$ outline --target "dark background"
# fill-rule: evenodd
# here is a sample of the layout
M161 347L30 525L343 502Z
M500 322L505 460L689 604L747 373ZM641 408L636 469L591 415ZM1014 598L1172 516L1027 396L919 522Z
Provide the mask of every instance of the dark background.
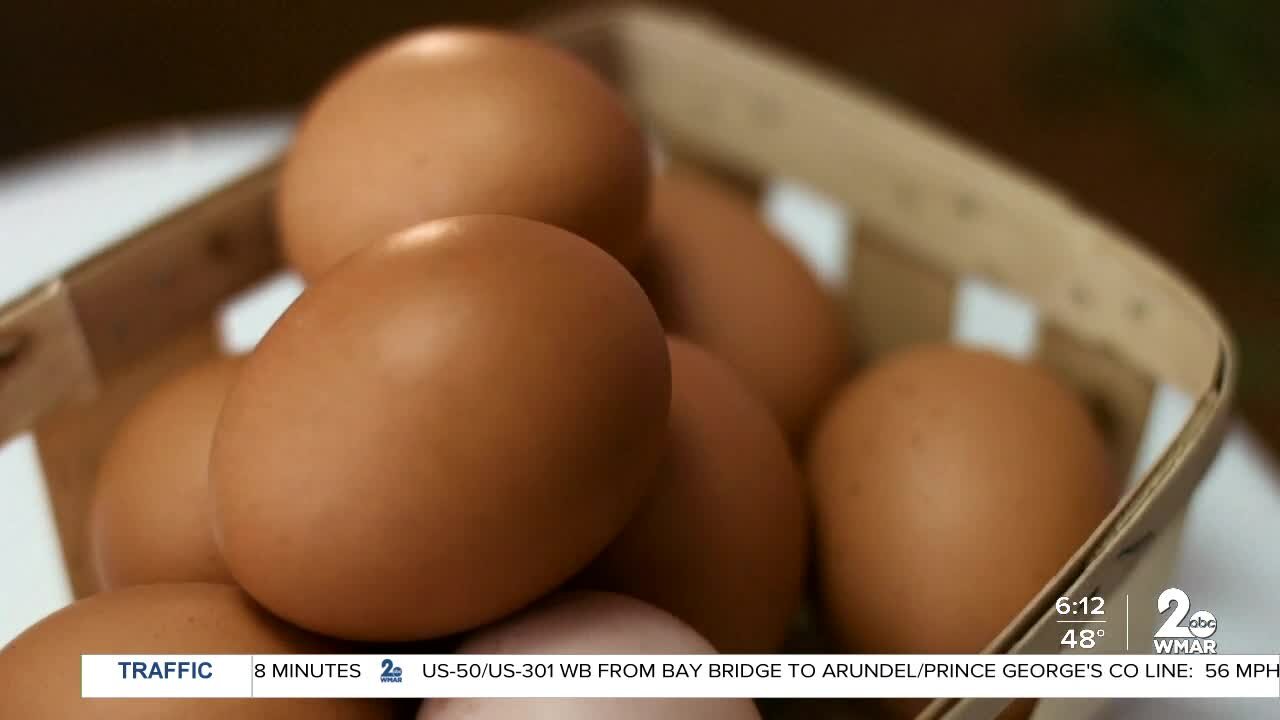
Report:
M1082 203L1141 237L1200 284L1225 311L1245 352L1240 402L1259 430L1280 447L1280 93L1280 2L1264 0L986 0L980 3L848 0L840 2L689 1L864 82L1055 182ZM352 54L405 27L442 20L517 22L583 3L498 0L458 3L400 0L352 2L213 0L119 0L112 2L50 0L0 9L0 163L105 128L237 109L272 108L299 103Z

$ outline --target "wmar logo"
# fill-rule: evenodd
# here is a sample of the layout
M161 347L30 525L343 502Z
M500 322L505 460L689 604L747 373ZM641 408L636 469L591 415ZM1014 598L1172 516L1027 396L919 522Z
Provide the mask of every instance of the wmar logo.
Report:
M401 668L397 666L389 659L384 659L381 663L382 671L380 677L381 683L401 683L403 673Z

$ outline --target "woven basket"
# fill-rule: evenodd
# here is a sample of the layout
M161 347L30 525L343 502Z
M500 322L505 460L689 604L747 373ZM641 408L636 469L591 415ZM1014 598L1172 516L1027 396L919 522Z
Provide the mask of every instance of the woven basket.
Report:
M1033 354L1088 397L1122 466L1131 465L1157 387L1168 384L1194 398L1194 408L1173 441L1051 582L988 647L987 652L1054 653L1061 648L1053 603L1058 596L1103 596L1112 609L1132 595L1131 621L1143 650L1155 622L1154 599L1168 579L1186 505L1223 439L1236 364L1229 335L1213 309L1187 283L1120 232L1083 213L1054 191L855 86L701 17L642 8L619 8L576 15L546 24L541 31L595 64L626 95L639 117L663 139L672 155L706 165L758 189L778 177L801 183L843 207L858 222L845 239L846 274L832 289L843 301L860 352L873 356L903 345L950 337L959 283L975 278L1027 300L1038 311L1039 329ZM276 167L273 162L116 244L0 310L0 441L27 430L35 434L74 592L78 597L94 591L86 557L85 520L99 459L118 421L147 390L170 373L217 351L214 312L236 294L280 267L269 209ZM936 700L924 717L995 718L1007 700ZM854 717L857 709L798 701L771 705L770 712L791 717ZM1080 706L1045 700L1036 717L1081 717ZM1115 633L1094 652L1124 652L1121 633Z

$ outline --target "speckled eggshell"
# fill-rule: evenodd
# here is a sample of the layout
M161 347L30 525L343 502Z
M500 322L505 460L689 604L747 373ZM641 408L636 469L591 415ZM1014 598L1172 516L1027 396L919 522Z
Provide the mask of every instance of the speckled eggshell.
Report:
M217 536L233 577L272 612L309 630L353 640L411 641L447 635L496 620L538 598L581 570L618 534L648 492L664 446L670 398L670 369L664 334L643 292L625 268L596 246L565 231L536 221L504 216L471 216L427 223L366 247L311 285L267 333L231 390L215 434L211 471Z
M818 572L827 630L842 650L860 653L979 653L1031 601L1105 519L1121 497L1122 481L1110 465L1104 441L1079 397L1042 368L981 350L939 344L914 347L888 355L841 391L815 433L808 458L817 512ZM898 716L913 716L927 701L890 703ZM1020 705L1010 711L1014 716L1028 705Z
M649 201L650 165L646 138L620 98L595 71L565 51L528 36L505 31L470 27L443 27L409 32L365 54L336 76L318 94L304 113L281 173L276 212L286 258L309 280L363 245L419 222L457 215L496 213L526 217L562 227L594 242L628 265L640 255Z

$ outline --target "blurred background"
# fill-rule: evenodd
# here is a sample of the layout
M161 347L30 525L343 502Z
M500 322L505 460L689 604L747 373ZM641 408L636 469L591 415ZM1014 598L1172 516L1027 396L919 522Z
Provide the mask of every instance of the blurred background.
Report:
M1280 32L1280 3L1275 0L986 0L981 3L944 3L928 0L814 2L747 0L693 0L682 4L703 9L853 78L1054 182L1080 203L1134 233L1199 284L1228 316L1244 356L1239 404L1260 434L1280 449ZM236 111L287 108L304 100L332 70L372 43L409 26L447 20L519 23L584 4L580 2L382 0L370 2L191 0L124 0L108 3L50 0L8 5L0 33L0 165L81 137L134 125Z

